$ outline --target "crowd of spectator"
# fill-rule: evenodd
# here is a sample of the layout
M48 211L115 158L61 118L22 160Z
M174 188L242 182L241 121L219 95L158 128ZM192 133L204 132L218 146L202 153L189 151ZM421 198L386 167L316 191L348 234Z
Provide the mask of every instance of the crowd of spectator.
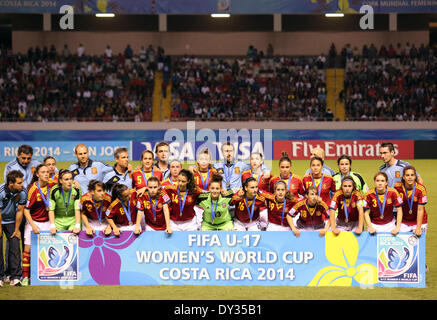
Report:
M103 50L101 55L87 55L85 47L80 43L75 52L71 52L66 44L61 51L57 51L55 47L29 48L26 54L12 54L10 50L1 50L0 59L0 121L151 121L152 99L155 69L164 62L164 50L159 47L155 50L151 45L146 48L142 47L138 54L134 55L132 48L128 44L123 53L114 56L109 45Z
M227 58L206 58L190 56L184 56L173 61L172 90L173 95L171 120L178 120L192 119L209 121L282 120L307 121L332 119L332 113L326 111L326 88L324 66L326 59L323 55L316 57L293 57L273 56L273 47L267 48L268 58L254 47L250 46L246 56Z
M0 121L152 121L152 100L156 70L163 71L162 94L165 98L167 86L172 85L172 104L171 121L195 120L204 121L263 121L267 120L312 121L332 121L334 116L326 104L326 92L325 69L339 63L345 67L345 89L339 94L346 106L346 120L352 121L417 120L437 120L437 103L436 76L437 62L436 51L425 45L416 48L414 44L377 47L363 45L362 50L346 45L338 55L334 43L330 47L328 55L293 57L275 55L273 46L269 44L265 53L250 45L245 56L233 57L199 57L193 56L173 57L165 56L163 48L143 47L136 53L128 44L123 53L113 54L110 44L102 49L102 55L88 55L82 43L72 53L66 44L60 52L55 47L31 48L24 54L12 54L10 50L0 49Z
M347 120L366 121L437 121L437 61L436 50L422 44L418 49L414 44L410 45L407 41L404 47L400 44L379 47L379 51L373 44L369 46L363 45L361 52L349 45L342 49L341 56L346 67L345 74L345 90L341 94L341 98L345 99L346 114Z

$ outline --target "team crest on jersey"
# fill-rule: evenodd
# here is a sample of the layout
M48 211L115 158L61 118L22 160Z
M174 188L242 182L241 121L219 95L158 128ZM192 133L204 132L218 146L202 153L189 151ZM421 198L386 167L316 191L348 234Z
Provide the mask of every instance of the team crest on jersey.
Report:
M158 203L157 206L157 208L161 209L163 206L163 204L162 203Z
M320 211L316 211L316 216L321 216L321 212Z
M416 202L418 201L417 195L416 197L414 197L413 201Z
M392 204L392 200L391 199L387 199L387 204Z
M295 185L293 184L291 184L290 187L290 189L293 189L291 190L295 189Z
M324 182L322 185L323 190L324 189L326 189L326 184Z
M18 202L20 198L20 194L18 194L14 196L14 201L17 202Z
M36 167L31 167L31 171L33 175L35 172Z
M354 208L356 207L356 203L354 201L352 204L353 209Z
M92 167L91 172L91 173L95 175L95 173L96 175L98 171L96 167Z
M222 208L226 208L226 203L223 203L222 206Z
M396 171L395 174L395 178L400 179L398 178L402 178L401 177L400 171Z
M192 200L193 199L189 196L188 195L186 201L191 202Z
M218 171L218 173L223 174L224 172L225 171L221 168L219 168Z
M235 169L235 174L240 174L240 169L241 168L237 167Z

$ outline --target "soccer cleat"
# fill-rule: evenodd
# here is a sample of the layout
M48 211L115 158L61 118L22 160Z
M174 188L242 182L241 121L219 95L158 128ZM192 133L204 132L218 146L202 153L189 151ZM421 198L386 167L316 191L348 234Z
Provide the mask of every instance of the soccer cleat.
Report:
M28 277L24 277L21 282L21 286L28 286L29 284L29 279Z
M13 279L12 281L11 279L10 285L13 286L21 286L21 282L20 279Z

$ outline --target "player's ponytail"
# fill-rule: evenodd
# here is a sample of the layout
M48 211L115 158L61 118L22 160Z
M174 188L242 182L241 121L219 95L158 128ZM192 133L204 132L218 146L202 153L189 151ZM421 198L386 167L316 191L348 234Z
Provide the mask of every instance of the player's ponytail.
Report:
M286 161L290 163L290 167L292 163L292 162L288 155L289 154L285 151L282 151L281 154L281 158L279 160L279 165L284 161Z

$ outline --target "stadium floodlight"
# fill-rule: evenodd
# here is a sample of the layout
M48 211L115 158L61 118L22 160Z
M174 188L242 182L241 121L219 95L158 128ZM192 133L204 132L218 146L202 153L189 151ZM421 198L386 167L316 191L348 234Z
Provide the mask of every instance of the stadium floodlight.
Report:
M211 14L211 17L216 18L229 18L230 16L230 14L226 13L214 13L216 14Z
M115 14L113 13L96 13L95 16L98 17L111 17L109 18L115 17Z
M325 17L344 17L344 13L325 13Z

